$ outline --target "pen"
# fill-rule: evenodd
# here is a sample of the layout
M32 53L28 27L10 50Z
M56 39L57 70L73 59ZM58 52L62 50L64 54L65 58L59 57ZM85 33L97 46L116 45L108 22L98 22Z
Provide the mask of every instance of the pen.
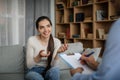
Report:
M87 57L88 57L94 53L95 52L91 52L91 53L84 55Z
M94 53L95 52L91 52L91 53L84 55L87 57L88 57ZM78 59L81 60L81 59L82 58Z

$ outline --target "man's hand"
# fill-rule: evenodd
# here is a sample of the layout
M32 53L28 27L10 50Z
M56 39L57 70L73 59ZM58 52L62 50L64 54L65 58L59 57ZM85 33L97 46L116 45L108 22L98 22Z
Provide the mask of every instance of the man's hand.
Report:
M70 72L72 76L76 73L81 73L85 70L81 67L79 67L75 69L71 69Z
M86 64L91 68L94 70L96 70L98 66L99 63L95 61L94 57L92 55L88 57L84 56L86 55L84 53L81 57L80 63L84 65Z

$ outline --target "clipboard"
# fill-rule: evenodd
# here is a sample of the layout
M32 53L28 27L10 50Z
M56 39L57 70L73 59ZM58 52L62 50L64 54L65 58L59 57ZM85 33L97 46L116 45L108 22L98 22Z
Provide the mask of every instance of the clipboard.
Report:
M81 64L79 58L80 60L81 54L79 53L75 53L71 55L66 55L68 54L61 53L60 55L59 53L60 59L61 57L63 61L71 68L83 67L84 71L83 70L82 74L91 74L95 71L93 70L86 65L83 65Z

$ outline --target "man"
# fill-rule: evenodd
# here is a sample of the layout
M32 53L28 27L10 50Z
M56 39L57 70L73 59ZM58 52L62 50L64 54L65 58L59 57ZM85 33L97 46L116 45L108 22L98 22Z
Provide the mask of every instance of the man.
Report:
M107 41L106 42L105 50L103 54L102 61L99 65L94 62L94 59L92 57L88 57L88 58L83 55L82 57L82 61L85 61L87 65L91 67L92 68L96 69L95 73L89 75L81 74L83 70L84 69L80 68L74 69L70 71L72 75L73 75L72 80L120 80L120 60L119 62L120 54L120 35L119 37L120 31L120 19L116 20L118 21L115 21L110 30ZM118 15L119 17L120 15L120 0L111 0L114 5L115 8ZM93 68L91 65L93 62ZM98 67L98 68L95 67L99 66Z

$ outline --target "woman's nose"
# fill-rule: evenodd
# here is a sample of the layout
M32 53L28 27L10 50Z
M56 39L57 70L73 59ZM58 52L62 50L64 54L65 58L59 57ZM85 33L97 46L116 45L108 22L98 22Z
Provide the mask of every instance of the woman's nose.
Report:
M49 29L46 27L45 26L44 31L47 31Z

